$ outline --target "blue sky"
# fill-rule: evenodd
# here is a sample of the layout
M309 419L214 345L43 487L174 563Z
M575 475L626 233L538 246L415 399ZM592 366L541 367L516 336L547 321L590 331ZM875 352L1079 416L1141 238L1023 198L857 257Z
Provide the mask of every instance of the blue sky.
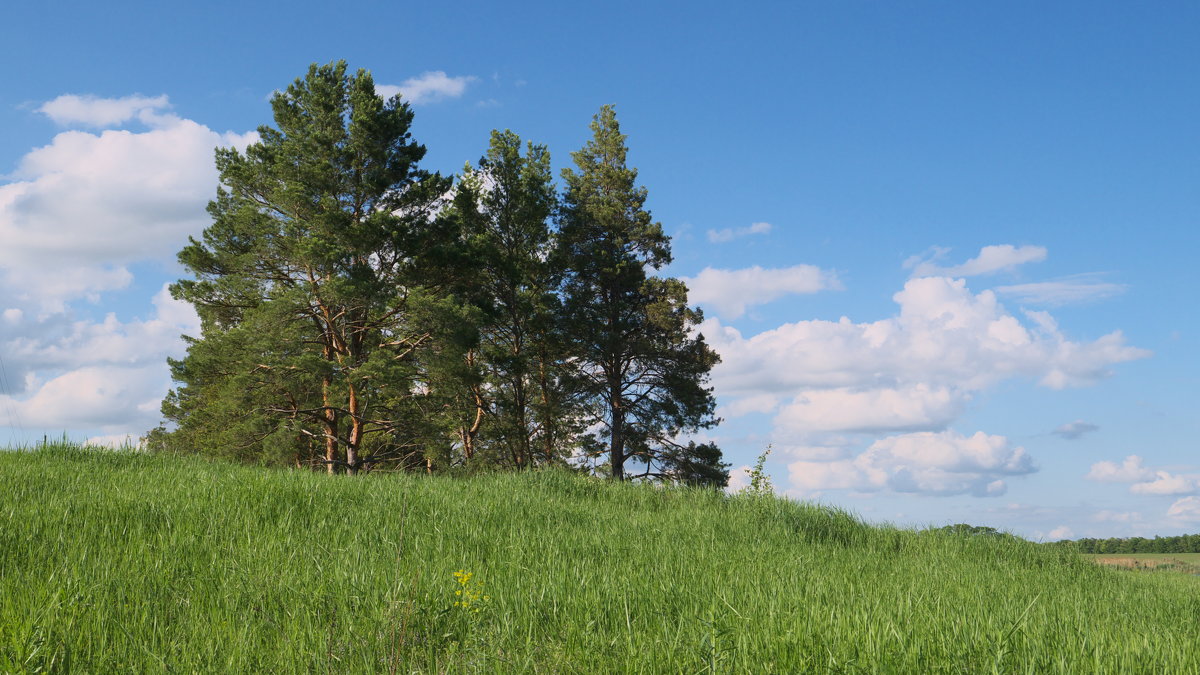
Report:
M1196 252L1200 232L1200 7L1193 3L747 3L455 3L59 3L14 5L0 26L0 54L8 64L0 98L0 445L60 434L100 442L143 432L157 422L157 403L169 385L164 363L195 319L162 291L178 274L173 254L207 223L204 205L215 189L211 147L250 142L256 126L270 123L268 97L315 63L343 58L414 101L416 137L429 148L426 167L451 174L483 153L490 129L507 128L550 148L558 168L587 140L590 117L603 104L614 103L655 216L674 237L673 275L685 277L708 318L702 330L726 358L713 377L725 422L711 433L738 468L773 444L769 467L780 492L845 506L871 519L918 525L965 521L1008 529L1033 538L1200 532L1200 425L1193 411L1200 374Z

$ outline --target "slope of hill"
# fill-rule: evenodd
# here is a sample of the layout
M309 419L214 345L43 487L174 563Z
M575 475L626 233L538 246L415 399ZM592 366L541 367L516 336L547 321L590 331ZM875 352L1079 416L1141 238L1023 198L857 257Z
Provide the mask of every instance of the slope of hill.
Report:
M75 670L94 672L898 672L1200 672L1200 581L1184 575L1123 573L1018 539L871 527L838 510L770 498L727 497L715 492L609 483L562 472L492 475L463 479L384 475L348 479L179 458L59 447L30 452L0 452L0 671Z

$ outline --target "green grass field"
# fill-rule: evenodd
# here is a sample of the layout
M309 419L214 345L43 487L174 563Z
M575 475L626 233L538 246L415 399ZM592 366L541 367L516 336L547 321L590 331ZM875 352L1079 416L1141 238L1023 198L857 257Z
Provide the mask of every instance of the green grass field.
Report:
M1181 574L1133 574L1093 564L1077 555L1009 538L973 537L867 526L844 512L770 498L729 498L715 492L609 483L561 472L489 475L466 479L390 475L344 478L132 453L52 448L33 452L0 452L0 672L514 672L1177 673L1200 672L1200 582Z

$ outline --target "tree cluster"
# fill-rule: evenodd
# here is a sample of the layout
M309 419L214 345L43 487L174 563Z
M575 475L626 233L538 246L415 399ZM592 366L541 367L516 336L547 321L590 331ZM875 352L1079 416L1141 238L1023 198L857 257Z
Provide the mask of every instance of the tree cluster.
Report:
M1016 537L1010 533L1001 531L989 526L978 526L965 523L958 523L933 529L949 534L965 536L975 536L995 538L1005 538L1012 539Z
M1096 554L1155 553L1200 553L1200 534L1184 535L1148 538L1141 537L1119 538L1114 537L1105 539L1087 538L1054 542L1054 545L1073 547L1081 553Z
M562 171L562 194L554 182L548 150L508 131L493 132L485 155L453 179L419 168L426 149L411 138L412 109L399 97L381 98L369 73L339 63L317 66L272 99L275 127L259 128L260 140L244 150L219 149L215 158L222 183L209 207L213 223L178 254L191 276L171 286L172 295L193 305L201 318L201 335L187 338L188 353L169 364L177 386L162 403L166 423L147 438L153 447L273 464L294 464L353 474L385 466L426 472L587 464L618 478L637 476L723 486L729 477L718 447L679 440L716 422L708 374L719 358L695 329L702 315L688 305L685 284L653 273L671 261L670 241L645 208L646 191L626 162L626 145L612 107L603 107L592 122L593 138L573 156L575 168Z

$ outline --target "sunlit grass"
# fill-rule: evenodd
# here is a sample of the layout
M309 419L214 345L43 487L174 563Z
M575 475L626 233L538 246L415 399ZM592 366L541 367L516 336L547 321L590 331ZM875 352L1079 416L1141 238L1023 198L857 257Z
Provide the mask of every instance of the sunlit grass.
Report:
M845 512L769 498L728 498L716 492L614 484L559 472L492 475L463 479L394 475L336 479L300 471L262 470L200 460L65 447L0 454L0 672L46 670L101 672L921 672L1200 672L1200 583L1185 574L1130 574L1019 540L870 527Z

